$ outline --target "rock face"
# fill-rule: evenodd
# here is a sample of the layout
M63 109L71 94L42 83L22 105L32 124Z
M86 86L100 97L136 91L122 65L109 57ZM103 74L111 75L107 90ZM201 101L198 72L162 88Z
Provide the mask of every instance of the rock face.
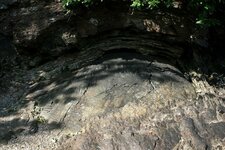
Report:
M185 47L189 42L189 37L191 33L190 24L186 18L171 13L134 11L129 11L126 6L114 5L100 6L96 9L80 10L77 15L71 14L67 15L59 2L51 0L39 2L35 0L16 1L12 0L5 0L0 2L0 58L16 55L16 50L21 54L25 53L37 56L26 64L10 66L8 73L0 74L0 149L6 150L11 149L67 149L80 150L101 149L105 150L116 149L146 150L159 149L182 149L186 150L205 149L224 149L225 129L225 91L223 86L217 88L210 86L205 79L201 79L198 72L188 70L189 79L178 69L177 62L181 63L183 54L187 52ZM42 56L55 59L44 62Z
M10 39L2 35L0 35L0 60L4 58L11 57L15 56L16 55L16 51L14 46L13 48L13 44L10 40Z
M66 13L59 2L51 1L44 2L31 1L24 2L22 1L17 1L15 7L6 10L2 12L0 25L1 33L10 37L12 37L13 42L19 53L42 54L53 56L58 56L72 49L75 51L77 50L86 49L86 46L93 46L99 43L95 42L106 42L114 40L113 45L124 45L125 48L128 44L129 45L136 49L144 49L149 48L149 42L151 43L154 41L148 41L149 39L166 42L170 45L181 43L188 41L191 33L190 25L190 21L183 16L176 15L172 13L156 11L157 12L129 11L129 7L125 5L114 4L110 5L104 5L94 9L78 11L77 15L71 14L66 15ZM159 43L151 44L151 47L158 49L162 49ZM176 51L178 56L183 52L178 49L178 50L174 47L172 52ZM116 40L116 36L120 36L120 40ZM103 34L105 41L99 41L103 39ZM141 36L147 36L147 40L146 37L142 38ZM133 46L129 44L133 42ZM124 43L120 43L121 40Z
M0 10L4 10L9 8L9 7L17 2L17 0L2 0L0 3Z
M119 51L110 51L92 60L81 52L78 56L63 57L21 74L22 77L17 79L17 87L9 89L2 95L1 102L9 100L18 99L11 105L1 105L1 141L8 142L0 145L2 149L21 149L25 148L30 149L113 149L212 149L221 149L225 146L223 141L225 137L224 131L225 127L224 108L224 96L211 88L204 82L192 79L192 84L184 78L183 74L172 65L157 62L152 60L138 52L120 49ZM13 89L22 89L15 92ZM219 91L223 92L224 88Z

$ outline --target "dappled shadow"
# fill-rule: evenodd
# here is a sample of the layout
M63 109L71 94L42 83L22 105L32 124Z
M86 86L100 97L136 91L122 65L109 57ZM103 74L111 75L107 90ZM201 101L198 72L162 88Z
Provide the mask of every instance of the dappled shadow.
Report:
M189 50L187 51L181 56L180 61L180 65L179 69L183 72L189 74L189 78L195 78L199 81L207 81L210 86L218 88L224 88L225 86L225 63L224 54L218 53L214 51L216 49L207 48L203 48L193 44L194 45L190 45Z
M89 62L85 67L80 66L80 69L72 69L64 70L49 78L38 79L35 84L31 83L32 79L26 79L20 81L26 81L23 86L15 86L18 81L7 81L12 83L6 84L7 88L2 90L5 85L0 85L0 110L0 142L6 142L12 138L15 138L22 133L27 135L37 133L40 125L47 126L41 129L50 131L55 129L62 128L62 123L72 105L68 107L59 107L64 109L58 110L63 112L65 108L67 112L59 114L50 113L52 108L56 105L61 106L66 106L72 103L78 105L89 88L94 88L100 85L105 87L103 92L113 90L107 85L114 84L112 80L104 85L98 84L102 81L110 78L116 74L118 78L115 80L125 86L121 88L125 91L129 89L134 84L138 84L139 81L148 81L152 91L159 86L168 82L177 83L186 81L183 74L172 66L164 63L158 63L141 54L131 50L125 51L120 49L119 51L109 52L93 62ZM35 8L34 10L24 9L26 12L18 11L20 15L17 17L23 21L18 21L14 31L15 33L15 40L19 41L20 45L30 51L35 48L38 51L44 51L53 55L58 55L62 53L55 53L61 48L69 47L62 36L68 36L64 32L74 33L75 36L77 31L73 31L74 23L62 23L66 20L58 21L60 18L53 18L57 13L57 7L51 7ZM100 35L87 38L86 43L97 42L93 46L91 50L97 49L101 47L104 51L117 47L140 48L153 49L150 55L158 55L159 57L174 58L178 58L183 50L178 48L184 39L179 40L177 37L173 36L177 30L173 28L178 26L178 30L182 25L183 20L172 19L172 23L166 21L166 26L162 18L157 18L161 15L153 15L155 22L148 19L143 20L144 27L149 31L153 30L159 33L173 34L167 37L163 34L163 36L155 36L145 33L137 33L131 34L127 31L122 30L117 33L109 34L107 30L105 36ZM38 120L38 117L41 117L43 110L50 115L57 117L57 122L52 122L48 123L48 120ZM21 117L25 113L29 114L34 112L35 117L30 119L25 119ZM34 74L38 74L43 68L33 69ZM9 90L11 90L11 96L4 98L4 95ZM126 79L122 78L122 76L129 74ZM57 63L52 69L58 68ZM30 42L30 38L37 42ZM83 28L89 29L92 25ZM75 122L78 117L71 120ZM59 28L63 24L65 28ZM28 77L25 72L24 78ZM124 106L122 103L119 107ZM72 41L76 41L75 37ZM85 42L81 47L85 46ZM83 31L78 29L79 32ZM128 83L126 81L132 81ZM108 97L103 98L110 99ZM15 119L9 119L10 117ZM167 31L172 31L171 33ZM138 79L138 81L133 81Z
M153 90L162 84L169 82L181 82L185 81L183 74L173 66L166 64L153 61L147 57L133 50L119 50L115 51L111 51L107 53L101 57L89 63L86 66L76 70L67 70L59 73L55 78L41 81L37 82L36 84L29 88L25 87L22 91L26 88L29 90L28 92L21 92L20 99L15 99L15 103L11 103L10 105L15 105L19 107L5 113L0 114L1 117L6 117L12 115L18 114L20 109L21 110L28 107L33 101L34 103L33 109L37 116L41 116L42 110L41 108L45 108L46 113L50 112L50 111L55 105L59 105L65 106L71 102L78 104L89 88L98 86L99 82L110 78L116 74L118 78L115 80L119 80L116 82L121 82L121 85L128 85L126 90L130 88L131 84L138 84L138 82L143 81L149 82L149 85L152 86L152 90ZM18 135L21 132L29 131L33 132L37 132L38 124L37 119L27 120L19 119L17 118L7 122L0 122L0 132L2 133L2 137L3 141L11 139L14 135ZM46 123L46 130L51 130L55 128L61 128L61 124L67 113L65 112L64 116L54 116L58 118L56 120L60 118L60 121L51 123L50 124ZM108 85L113 84L113 80L112 83L104 83L107 85L100 85L105 87L106 91L111 89L108 89ZM128 75L129 75L126 81L122 79L124 75ZM34 110L38 107L41 110ZM67 112L70 108L65 108ZM132 81L132 82L127 83L127 81ZM132 80L138 80L139 81L133 81ZM31 134L30 132L27 134Z
M30 90L27 97L34 99L38 104L43 106L51 101L54 103L60 100L57 98L62 95L65 103L75 100L79 99L83 94L78 92L85 91L87 88L98 85L98 81L106 79L115 74L121 74L118 76L122 76L124 74L132 74L137 77L144 81L146 80L150 82L158 82L162 84L166 82L179 82L184 80L183 74L175 68L169 65L150 61L144 56L138 53L134 52L111 52L98 59L88 66L74 72L69 73L63 73L59 75L59 78L56 78L49 82L44 82L46 81L41 82Z
M7 144L8 141L12 139L15 139L22 134L25 136L30 136L28 135L34 134L38 132L40 127L41 127L41 131L58 129L62 127L62 123L53 122L49 123L45 122L41 122L37 120L32 121L30 122L29 120L25 119L17 118L13 118L15 119L0 122L0 144Z

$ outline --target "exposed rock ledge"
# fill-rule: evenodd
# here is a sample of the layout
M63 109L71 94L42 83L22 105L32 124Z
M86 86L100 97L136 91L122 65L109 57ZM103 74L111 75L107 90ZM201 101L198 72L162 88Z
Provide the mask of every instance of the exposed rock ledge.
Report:
M14 1L14 7L4 10L0 15L0 33L6 39L11 39L11 43L19 53L42 54L50 56L58 56L69 50L77 51L82 49L86 49L86 46L96 45L96 42L105 43L114 39L112 44L117 45L123 45L128 48L127 46L130 45L132 49L144 49L155 48L161 50L165 48L159 46L166 43L173 48L173 53L169 54L176 58L183 52L173 46L190 41L190 36L193 32L191 21L183 15L178 15L182 12L172 13L156 11L152 12L140 11L132 11L125 5L114 4L114 5L100 6L94 9L86 10L82 10L75 15L71 14L66 15L66 13L59 2L52 0L45 2L37 2L32 0L27 2L19 1ZM164 54L165 57L171 50L167 51L159 51L159 55ZM156 50L154 55L158 55ZM5 56L5 52L1 57ZM103 37L103 35L108 35Z
M184 78L181 72L174 67L170 65L152 61L140 53L120 50L119 51L103 55L103 57L98 59L90 60L90 57L80 56L76 56L64 57L28 71L19 73L12 83L6 83L10 87L3 93L1 93L1 105L0 132L1 142L7 142L0 145L1 149L87 149L168 149L221 149L224 147L225 129L225 122L224 114L225 110L224 101L224 88L216 91L205 82L192 79L193 85Z
M20 53L33 53L34 51L47 57L59 56L69 50L78 51L67 56L62 56L52 61L44 62L37 57L29 63L30 69L21 69L15 64L11 65L12 70L1 75L0 82L1 87L0 94L0 149L85 149L159 149L223 149L225 145L225 91L223 87L218 89L211 86L203 79L199 79L199 74L194 71L190 72L191 78L189 82L175 65L185 51L184 43L188 43L192 31L189 27L190 22L184 18L167 13L155 12L151 14L144 12L137 12L133 14L126 9L121 8L112 8L120 11L110 11L111 8L103 8L88 11L77 16L66 15L60 4L54 1L38 2L30 0L25 3L18 1L11 3L4 2L5 7L0 15L0 26L1 30L0 41L0 55L10 55L16 50ZM20 4L15 8L14 3Z

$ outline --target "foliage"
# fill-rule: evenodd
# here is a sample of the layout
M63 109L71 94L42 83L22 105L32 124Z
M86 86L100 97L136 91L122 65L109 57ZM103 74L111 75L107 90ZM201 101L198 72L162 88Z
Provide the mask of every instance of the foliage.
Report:
M138 8L152 9L157 8L160 6L166 6L168 8L172 6L174 5L172 4L176 1L174 0L132 0L132 2L131 7Z
M94 0L62 0L62 3L65 8L67 8L71 6L83 5L87 7L93 4L94 2Z
M220 13L223 14L224 14L224 10L225 2L224 0L189 0L189 3L187 7L190 11L195 11L196 13L196 24L198 24L204 26L212 26L219 25L222 21L221 18L217 18L217 17L221 17L221 15L216 15ZM221 22L220 21L221 19Z
M218 25L222 22L220 18L215 18L217 17L216 15L218 12L222 14L225 12L224 10L225 2L224 0L131 0L130 2L130 6L135 9L155 9L161 7L166 8L164 7L169 8L173 6L174 2L175 2L179 1L187 5L183 8L196 17L196 24L198 24L202 26L202 27L206 27ZM62 0L62 2L65 8L72 8L78 6L83 6L88 7L103 2L103 0Z
M149 8L151 9L156 8L160 5L158 4L164 4L168 7L171 6L171 5L174 0L131 0L131 7L140 9L143 8ZM93 4L97 4L101 2L103 2L103 0L62 0L62 2L65 8L67 8L71 6L80 6L82 5L86 7L92 6Z

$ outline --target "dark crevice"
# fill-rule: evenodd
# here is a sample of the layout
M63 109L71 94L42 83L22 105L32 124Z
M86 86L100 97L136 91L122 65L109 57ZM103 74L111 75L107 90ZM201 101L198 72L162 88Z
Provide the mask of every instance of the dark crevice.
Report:
M126 60L138 59L141 60L151 60L148 57L142 54L136 50L134 49L112 49L114 50L110 50L104 53L103 56L102 56L93 62L93 64L99 64L107 60L111 59L115 59L120 58Z

